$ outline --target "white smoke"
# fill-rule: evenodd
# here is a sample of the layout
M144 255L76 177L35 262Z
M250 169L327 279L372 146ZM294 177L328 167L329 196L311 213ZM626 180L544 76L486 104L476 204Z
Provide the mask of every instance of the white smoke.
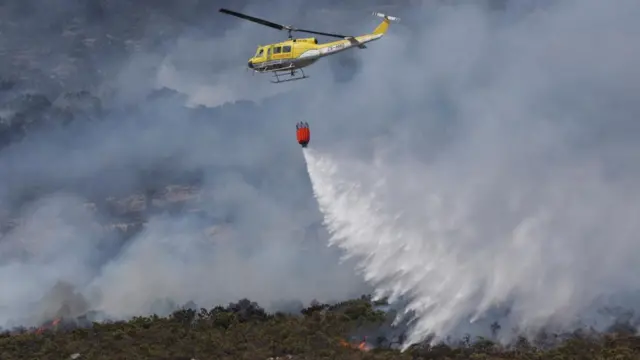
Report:
M469 161L425 164L405 153L405 158L377 154L373 162L361 161L331 152L319 152L310 148L304 153L316 198L332 236L329 244L341 247L349 257L357 258L366 280L375 285L379 296L389 296L392 301L400 297L409 299L407 310L415 311L415 322L405 346L422 340L428 335L435 335L434 341L466 332L488 332L488 324L473 329L473 322L491 315L495 307L510 307L507 317L500 320L503 329L517 327L526 334L548 326L566 330L575 325L578 319L600 329L606 325L595 310L597 306L614 304L613 299L603 299L639 289L636 234L640 231L640 226L634 219L639 210L637 195L625 191L625 187L607 180L597 165L573 164L551 169L534 182L511 175L506 183L500 166L479 168ZM507 341L511 334L505 332L500 340ZM471 148L466 156L476 156Z
M41 324L49 314L34 310L35 306L50 306L60 308L60 303L49 304L53 299L46 299L43 295L61 281L76 287L85 286L96 274L96 264L100 254L100 228L94 215L87 211L79 197L66 194L58 194L53 196L42 198L27 207L23 213L23 219L14 229L5 236L0 236L0 281L3 291L0 301L0 326L11 325L9 320L17 321L18 325L32 326Z

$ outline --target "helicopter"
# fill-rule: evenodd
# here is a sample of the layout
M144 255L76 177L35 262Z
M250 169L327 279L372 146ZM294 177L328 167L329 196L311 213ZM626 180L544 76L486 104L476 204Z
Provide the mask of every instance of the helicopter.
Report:
M391 21L399 21L399 18L373 11L373 15L384 19L371 33L358 36L351 36L300 29L290 26L282 25L220 7L219 12L234 16L276 29L288 31L288 40L281 42L258 46L255 55L248 60L247 67L255 73L273 73L275 80L271 80L272 83L280 83L288 81L300 80L310 77L305 74L303 69L323 57L335 54L354 47L365 49L367 43L381 38L387 31ZM325 43L319 43L316 37L302 38L293 38L291 33L295 31L343 39ZM279 79L282 74L290 77L283 80ZM301 76L296 76L299 69Z

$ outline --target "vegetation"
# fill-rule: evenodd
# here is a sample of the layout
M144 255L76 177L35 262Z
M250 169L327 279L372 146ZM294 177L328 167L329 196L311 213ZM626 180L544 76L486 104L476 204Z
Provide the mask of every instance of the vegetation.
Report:
M387 319L385 312L375 310L375 305L366 297L333 305L313 304L298 315L281 313L269 314L257 305L246 299L226 307L218 307L208 310L181 309L166 317L138 317L126 322L95 323L90 327L81 328L66 326L37 333L23 330L18 333L5 333L0 336L0 351L2 360L33 359L147 359L383 359L635 359L640 358L640 338L623 327L614 333L597 335L573 334L553 347L532 344L522 339L512 346L504 347L485 339L464 339L455 346L443 344L431 346L425 344L415 345L404 352L392 348L392 343L383 336L367 339L368 348L357 347L368 329L380 328Z

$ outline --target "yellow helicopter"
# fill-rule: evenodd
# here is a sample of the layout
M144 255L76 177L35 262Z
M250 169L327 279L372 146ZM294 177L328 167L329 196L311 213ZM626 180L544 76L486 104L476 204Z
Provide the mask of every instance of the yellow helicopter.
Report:
M380 39L386 32L391 21L399 21L399 18L376 12L372 14L383 19L381 23L371 33L358 36L350 36L306 30L282 25L227 9L221 8L220 12L247 20L276 29L288 31L288 40L282 42L259 46L255 54L248 62L248 68L259 73L272 72L276 80L271 82L278 83L308 78L302 69L314 63L320 58L338 53L354 47L362 49L366 48L365 43ZM294 31L344 39L337 41L319 44L315 37L305 38L293 38L291 34ZM289 79L281 80L279 75L289 74ZM303 76L295 77L299 69Z

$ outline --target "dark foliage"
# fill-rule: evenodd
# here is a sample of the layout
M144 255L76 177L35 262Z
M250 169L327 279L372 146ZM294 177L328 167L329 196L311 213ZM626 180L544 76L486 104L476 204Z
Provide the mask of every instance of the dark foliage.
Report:
M0 335L0 345L3 360L76 358L81 359L314 359L635 359L640 357L640 337L626 332L601 335L572 334L551 349L543 349L522 339L506 348L486 339L471 341L468 337L455 346L441 344L433 346L426 344L414 345L404 352L379 344L390 343L385 339L367 340L367 349L357 348L363 337L349 337L364 327L379 326L385 321L386 314L376 310L374 305L367 297L332 305L314 303L302 311L302 315L265 312L258 304L245 299L227 306L196 310L193 305L177 311L168 317L137 317L125 322L95 323L91 326L82 328L70 324L39 333L24 330L19 333L5 333Z

